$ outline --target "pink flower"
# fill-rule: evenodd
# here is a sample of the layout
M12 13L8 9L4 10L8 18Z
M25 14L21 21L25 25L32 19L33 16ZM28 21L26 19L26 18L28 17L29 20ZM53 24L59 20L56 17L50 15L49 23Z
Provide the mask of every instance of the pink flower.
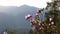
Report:
M29 14L26 16L24 17L27 19L28 19L32 16Z
M7 34L7 32L3 32L3 34Z
M31 15L29 14L26 16L31 17Z
M54 23L55 22L51 22L52 26Z
M49 18L50 23L53 19L51 18Z
M38 16L40 14L36 13L35 16Z

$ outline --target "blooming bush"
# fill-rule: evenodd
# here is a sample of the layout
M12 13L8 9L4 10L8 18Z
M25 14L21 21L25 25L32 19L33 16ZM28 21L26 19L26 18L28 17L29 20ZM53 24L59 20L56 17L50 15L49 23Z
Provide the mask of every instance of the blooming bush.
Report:
M56 32L55 29L56 29L55 26L54 20L51 16L49 19L49 24L47 25L48 24L44 22L46 21L42 21L41 23L40 18L40 16L39 16L42 11L42 9L40 10L39 11L35 13L34 19L31 18L33 17L29 14L26 16L25 17L30 23L31 26L33 31L36 31L40 33L38 34L42 33L40 34L48 34L46 33L50 34L48 33L53 34ZM52 33L53 31L54 33Z

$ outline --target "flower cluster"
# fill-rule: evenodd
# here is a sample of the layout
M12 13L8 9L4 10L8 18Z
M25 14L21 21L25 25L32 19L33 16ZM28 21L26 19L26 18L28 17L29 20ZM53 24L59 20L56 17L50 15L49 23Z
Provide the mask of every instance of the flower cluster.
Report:
M38 30L43 29L45 27L46 29L46 24L45 26L44 22L40 22L40 20L39 16L40 18L39 14L41 13L42 9L40 10L39 11L35 13L34 19L29 19L32 17L29 13L27 16L24 17L28 20L29 20L30 24L31 25L33 30ZM42 26L43 28L41 28Z
M27 19L28 19L32 17L29 13L27 16L24 17Z
M56 29L55 23L53 17L51 17L47 19L48 20L49 19L49 24L47 25L47 23L45 23L45 21L40 21L40 16L39 16L42 10L40 10L37 12L35 13L34 19L32 19L32 16L29 14L27 16L25 16L26 19L29 20L31 26L33 31L38 31L40 34L42 32L45 33L45 34L50 33L51 34L52 33L53 34L52 32L54 32L55 33L55 29ZM50 32L51 32L51 33Z
M7 32L3 32L3 34L7 34Z
M55 24L53 18L51 16L49 19L51 25L54 25Z

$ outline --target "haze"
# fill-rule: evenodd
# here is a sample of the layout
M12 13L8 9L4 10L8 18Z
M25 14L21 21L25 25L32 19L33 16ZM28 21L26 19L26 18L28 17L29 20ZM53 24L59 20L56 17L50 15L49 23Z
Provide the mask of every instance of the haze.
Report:
M42 8L46 7L46 2L51 2L51 0L0 0L0 6L17 6L18 7L25 4L28 5L40 8Z

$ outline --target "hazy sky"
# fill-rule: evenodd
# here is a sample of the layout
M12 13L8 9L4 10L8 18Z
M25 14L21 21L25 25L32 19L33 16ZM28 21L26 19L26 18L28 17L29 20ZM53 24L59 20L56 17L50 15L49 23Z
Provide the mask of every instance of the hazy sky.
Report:
M28 5L37 7L42 8L46 6L46 2L51 1L49 0L0 0L0 6L18 6L18 7L25 4Z

